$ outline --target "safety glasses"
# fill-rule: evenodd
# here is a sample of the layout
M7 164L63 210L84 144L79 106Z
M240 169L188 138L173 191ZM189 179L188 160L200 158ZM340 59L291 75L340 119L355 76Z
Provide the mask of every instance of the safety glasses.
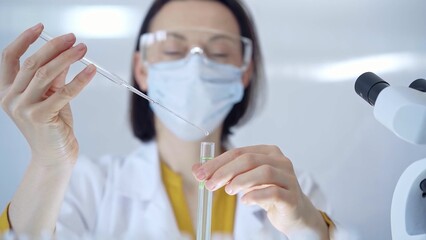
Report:
M218 32L213 30L201 29L185 29L187 30L159 31L146 33L141 36L139 42L141 57L144 64L149 65L158 63L182 60L187 59L190 54L200 54L204 55L207 62L212 62L232 65L245 71L250 62L252 53L252 41L246 37Z

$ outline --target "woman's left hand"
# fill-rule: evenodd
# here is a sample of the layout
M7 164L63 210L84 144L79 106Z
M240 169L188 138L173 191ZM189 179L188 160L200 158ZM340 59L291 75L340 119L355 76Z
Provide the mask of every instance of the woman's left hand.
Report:
M206 186L209 190L214 191L224 186L227 193L233 195L241 193L242 196L241 201L247 204L257 204L265 210L269 219L275 228L287 235L290 239L294 236L309 232L317 234L320 239L328 239L328 229L320 213L302 191L299 184L293 168L292 162L285 156L277 146L263 145L253 146L233 149L224 153L212 160L207 162L201 166L199 164L195 164L192 169L195 176L199 181L206 180Z

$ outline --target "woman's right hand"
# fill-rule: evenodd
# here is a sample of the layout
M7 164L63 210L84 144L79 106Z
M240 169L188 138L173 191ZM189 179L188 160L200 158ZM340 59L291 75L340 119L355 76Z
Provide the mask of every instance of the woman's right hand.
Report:
M76 41L74 34L69 34L58 37L48 42L20 65L19 59L27 50L30 45L36 41L43 29L42 23L37 25L23 32L19 37L3 50L0 68L0 101L4 110L16 124L30 145L33 160L40 166L51 166L64 163L75 163L78 153L78 144L73 131L73 120L69 103L88 83L96 74L95 68L92 64L83 70L69 83L65 85L65 79L70 65L82 58L88 50L84 44L73 46Z

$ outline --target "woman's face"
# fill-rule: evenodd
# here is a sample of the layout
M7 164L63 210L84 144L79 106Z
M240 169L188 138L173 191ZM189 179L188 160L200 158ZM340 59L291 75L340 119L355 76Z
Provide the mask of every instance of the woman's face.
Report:
M194 46L198 46L204 49L207 56L213 60L236 65L241 64L242 58L241 47L240 42L234 42L228 38L223 36L240 36L240 32L238 24L233 14L227 7L216 1L198 0L189 0L185 1L172 1L166 4L156 15L152 20L149 27L149 32L154 32L162 30L177 32L183 36L172 36L170 41L165 41L160 50L157 48L151 48L150 60L154 63L166 59L172 59L180 54L186 55L187 51ZM135 73L136 79L141 89L146 91L148 87L146 83L146 77L147 73L139 53L135 57ZM229 49L233 50L232 55L225 58L222 52L230 52ZM243 83L246 87L248 83L248 75L243 78Z

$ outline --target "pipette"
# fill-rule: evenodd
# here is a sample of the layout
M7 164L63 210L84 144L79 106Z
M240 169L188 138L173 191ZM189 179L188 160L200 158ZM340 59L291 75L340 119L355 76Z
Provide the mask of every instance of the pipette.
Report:
M104 68L90 60L84 57L78 61L82 63L87 66L92 64L96 67L96 71L100 74L114 83L118 85L126 88L132 92L147 100L151 103L157 105L171 114L197 129L203 132L206 137L211 133L198 126L181 116L175 112L156 101L132 86L127 82L122 79L117 75L110 72ZM46 41L46 42L52 39L52 37L44 31L40 34L40 38Z

